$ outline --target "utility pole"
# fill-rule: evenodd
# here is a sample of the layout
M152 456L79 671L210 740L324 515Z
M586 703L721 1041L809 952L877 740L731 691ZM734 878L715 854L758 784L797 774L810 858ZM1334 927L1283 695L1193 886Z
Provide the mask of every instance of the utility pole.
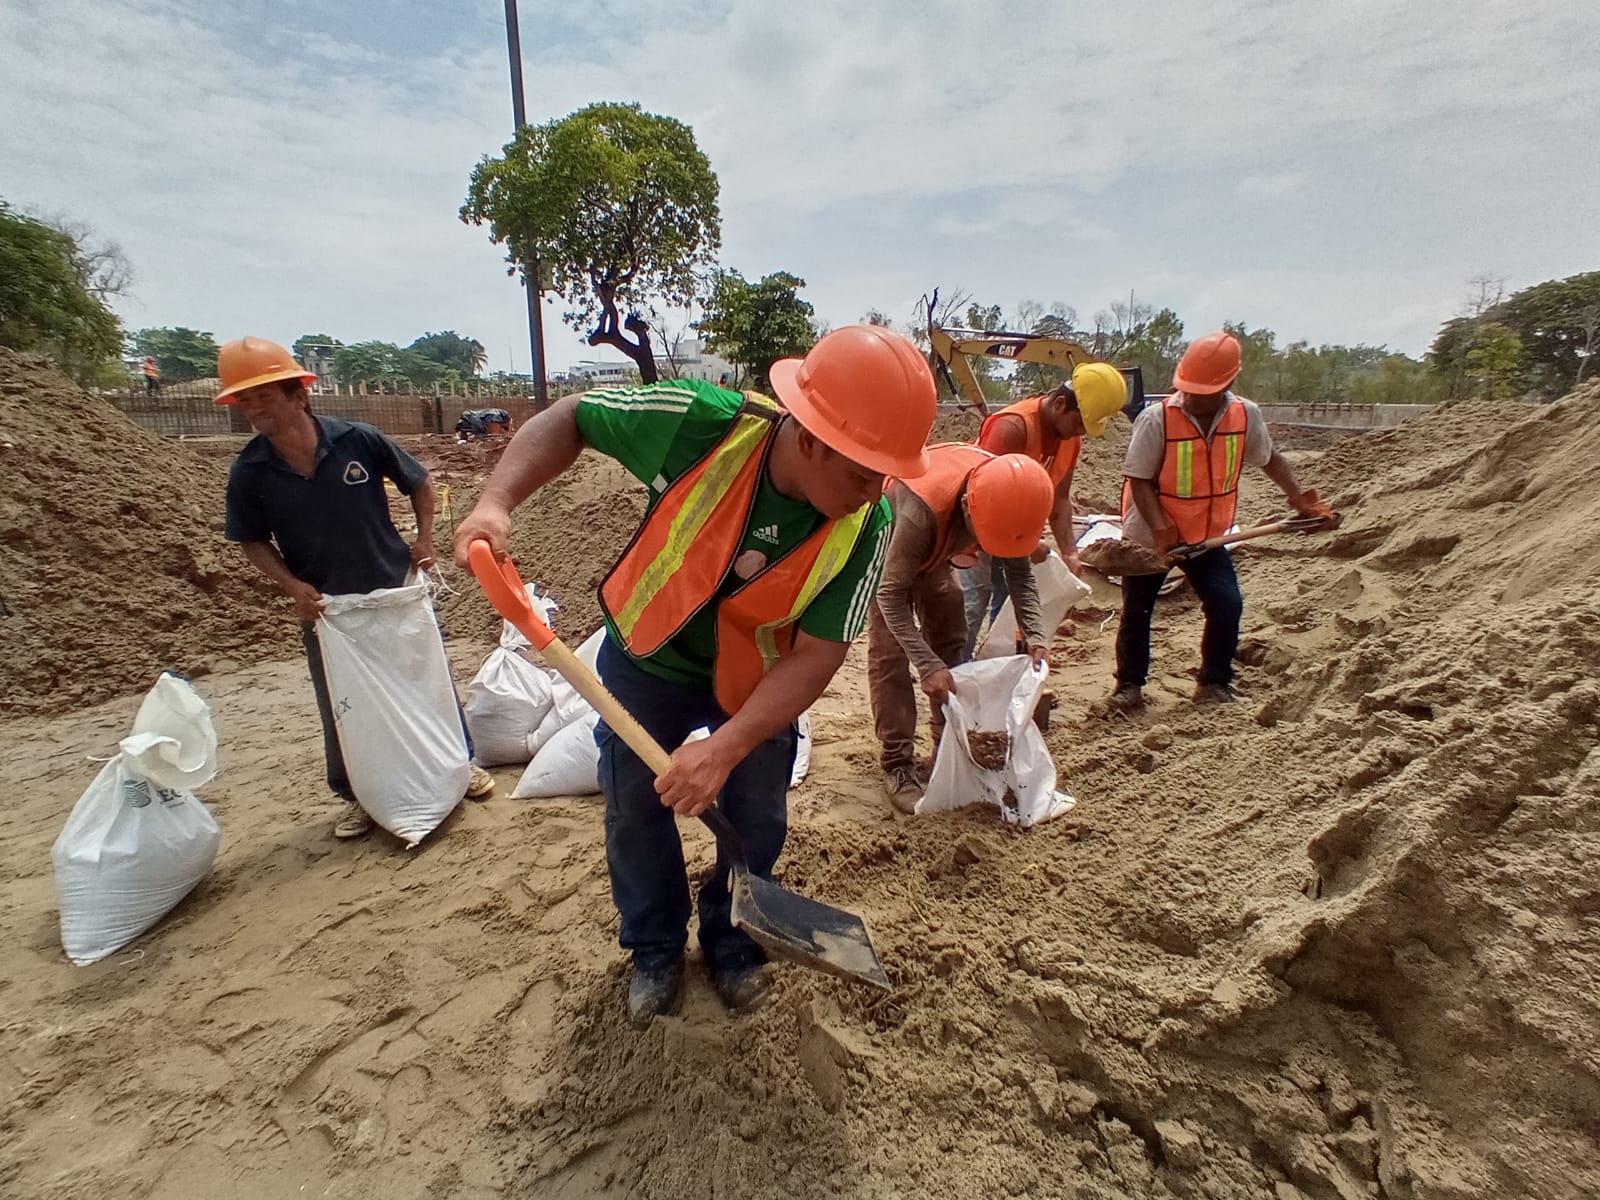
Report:
M531 358L530 367L534 388L534 410L541 411L549 406L547 375L545 363L542 312L542 271L536 250L526 268L524 281L527 307ZM504 0L515 132L519 134L526 122L519 24L516 0Z

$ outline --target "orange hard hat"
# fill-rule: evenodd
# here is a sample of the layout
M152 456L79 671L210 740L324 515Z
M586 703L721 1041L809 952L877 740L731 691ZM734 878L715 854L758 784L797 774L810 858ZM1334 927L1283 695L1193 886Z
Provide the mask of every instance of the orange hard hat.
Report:
M881 326L849 325L827 333L802 359L788 358L775 361L769 375L778 398L804 429L835 451L867 469L899 478L916 478L926 473L930 464L924 447L936 416L936 386L925 357L907 339Z
M1035 459L1019 452L994 457L976 466L968 477L965 494L971 530L983 551L995 556L1008 558L1026 556L1036 547L1054 504L1054 486L1045 468Z
M218 373L222 386L216 398L218 404L235 403L237 392L267 383L295 379L309 386L318 378L295 361L290 351L280 344L261 338L247 336L227 343L220 348L218 359Z
M1184 353L1174 375L1173 384L1176 389L1192 395L1206 395L1224 391L1239 374L1241 367L1241 349L1238 340L1227 331L1216 331L1202 336L1191 343Z

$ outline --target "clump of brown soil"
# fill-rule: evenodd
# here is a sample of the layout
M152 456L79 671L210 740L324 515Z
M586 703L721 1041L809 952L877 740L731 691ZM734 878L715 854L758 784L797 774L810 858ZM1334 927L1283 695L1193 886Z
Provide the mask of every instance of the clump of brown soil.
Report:
M290 609L222 538L227 463L138 427L107 401L88 395L50 366L0 348L0 655L6 663L5 710L11 713L55 712L145 688L166 667L194 676L278 650L289 652L297 633Z
M1154 550L1134 542L1118 539L1103 539L1082 548L1080 554L1082 563L1106 574L1119 576L1164 573L1170 569L1169 564Z
M1010 753L1010 736L1004 731L987 731L979 730L968 733L966 740L969 754L975 765L984 770L996 771L1004 768Z

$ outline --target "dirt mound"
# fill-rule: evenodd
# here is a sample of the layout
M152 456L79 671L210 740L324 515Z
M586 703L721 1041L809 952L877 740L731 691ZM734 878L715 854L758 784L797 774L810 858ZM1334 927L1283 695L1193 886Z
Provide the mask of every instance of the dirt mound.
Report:
M513 514L511 552L524 579L554 595L561 606L554 625L558 634L573 646L602 624L597 592L606 572L630 540L645 511L646 490L612 459L586 451L572 467ZM501 623L470 576L458 572L455 594L440 607L452 636L487 643L497 638ZM487 474L466 470L452 487L452 504L456 521L469 514ZM447 544L448 529L438 529L441 548Z
M1102 585L1057 631L1050 744L1076 808L1020 835L985 810L901 819L882 798L860 644L815 706L812 775L792 794L782 882L866 917L894 987L882 994L785 966L764 1009L729 1019L692 951L681 1013L635 1032L623 1020L625 980L594 801L505 799L465 806L420 850L326 838L319 738L301 666L273 663L208 681L229 764L207 796L227 821L223 854L206 886L126 954L78 971L63 962L52 923L47 847L95 749L125 726L127 711L12 723L0 743L0 775L32 781L15 809L0 812L0 933L15 947L0 1035L0 1133L15 1147L0 1176L17 1194L190 1196L230 1186L256 1194L768 1198L962 1196L1447 1200L1494 1196L1571 1200L1600 1194L1600 969L1600 685L1600 494L1566 478L1600 448L1600 388L1546 407L1449 406L1397 430L1333 444L1300 472L1347 512L1338 533L1251 543L1237 555L1247 603L1239 705L1190 705L1201 622L1196 600L1180 592L1159 604L1147 713L1116 722L1081 715L1110 686L1114 595ZM608 563L637 518L640 492L609 463L584 463L519 514L516 545L529 574L575 593ZM710 841L690 822L684 837L691 874L710 872ZM1084 469L1115 472L1117 450L1091 442ZM570 594L567 631L588 628Z
M110 403L86 394L53 369L0 348L0 654L8 664L4 708L12 713L57 711L146 688L163 667L196 676L291 645L295 631L284 604L223 541L222 533L226 464L136 426Z
M1240 553L1250 610L1243 683L1256 702L1205 711L1166 697L1187 685L1164 684L1143 721L1057 725L1051 746L1081 804L1071 819L1012 837L981 813L862 829L805 820L859 797L859 785L809 784L781 870L786 883L867 913L897 986L888 998L787 971L769 1010L736 1025L663 1022L641 1040L588 992L558 1013L549 1072L566 1080L517 1116L530 1129L524 1181L662 1197L694 1190L741 1196L897 1195L912 1184L929 1194L1349 1197L1592 1196L1598 1189L1600 987L1592 950L1600 924L1594 841L1600 821L1600 494L1574 495L1561 465L1600 451L1600 388L1506 422L1503 407L1456 405L1389 433L1337 443L1305 473L1348 511L1344 530ZM1175 670L1193 656L1199 614L1188 599L1182 614L1156 641ZM870 773L871 743L823 725L822 740ZM1108 682L1071 678L1079 696ZM686 1122L713 1132L684 1142Z

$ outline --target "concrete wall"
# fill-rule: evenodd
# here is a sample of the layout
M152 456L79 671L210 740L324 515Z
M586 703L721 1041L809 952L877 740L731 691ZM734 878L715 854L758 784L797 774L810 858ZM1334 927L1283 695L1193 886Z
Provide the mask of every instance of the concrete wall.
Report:
M1419 404L1378 405L1336 404L1313 404L1299 405L1261 404L1261 409L1269 422L1277 424L1299 424L1345 428L1387 428L1428 412L1431 406Z

